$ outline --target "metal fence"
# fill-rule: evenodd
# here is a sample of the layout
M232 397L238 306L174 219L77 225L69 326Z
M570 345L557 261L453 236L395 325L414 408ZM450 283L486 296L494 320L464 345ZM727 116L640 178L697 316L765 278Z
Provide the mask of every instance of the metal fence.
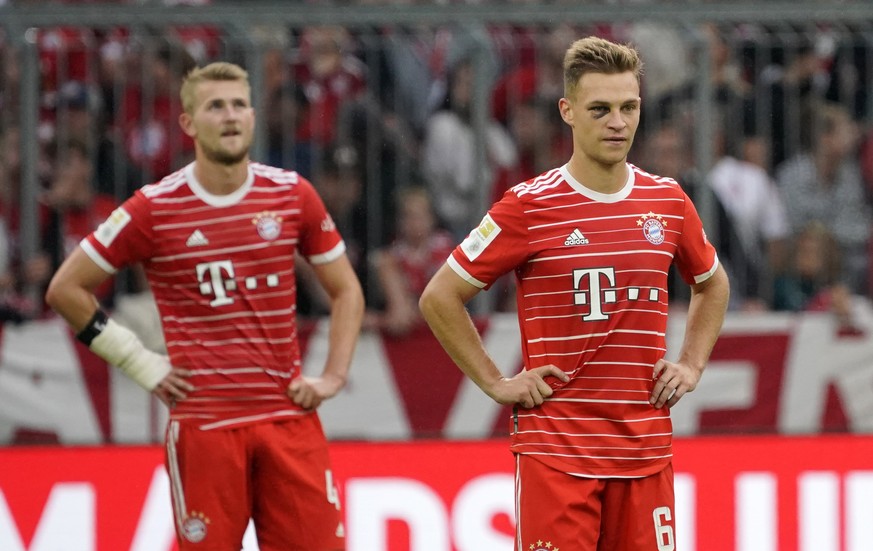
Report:
M367 255L390 241L396 231L396 191L418 183L430 188L443 223L457 235L476 223L500 190L567 161L570 133L557 116L556 101L561 96L560 59L570 40L592 33L638 45L646 65L643 85L644 115L631 160L650 172L677 178L694 198L708 232L729 261L737 297L773 306L773 281L791 257L769 247L798 233L793 225L787 235L749 231L751 224L735 217L709 183L711 171L726 154L759 167L772 179L784 161L815 146L814 112L826 101L842 106L860 137L873 113L869 82L873 72L873 4L837 2L585 4L502 4L393 6L289 4L278 2L223 2L208 6L102 5L47 5L32 3L0 7L0 141L4 201L21 208L8 224L18 262L48 250L56 263L88 221L71 228L72 207L94 212L98 207L53 189L60 177L78 150L88 156L91 187L120 202L137 187L168 174L191 158L191 147L177 129L179 79L190 66L220 59L237 62L249 70L258 122L252 156L256 160L298 170L316 184L351 246L362 279L368 279ZM843 262L855 293L870 293L867 237L854 241ZM447 109L453 115L448 128L436 129L435 114ZM367 285L369 298L379 302L375 285ZM863 168L859 139L853 158ZM497 308L496 300L479 307Z

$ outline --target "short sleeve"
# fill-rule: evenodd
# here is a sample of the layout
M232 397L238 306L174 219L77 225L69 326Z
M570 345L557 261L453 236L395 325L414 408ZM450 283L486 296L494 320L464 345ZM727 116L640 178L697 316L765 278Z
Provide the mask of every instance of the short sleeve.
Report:
M149 202L139 189L135 194L114 210L105 221L100 224L97 229L83 239L79 244L87 255L105 271L112 274L126 265L146 260L150 257L154 249L152 235L152 216Z
M322 264L330 262L338 258L345 253L346 248L341 236L334 222L325 207L323 202L312 185L308 180L301 178L298 183L301 202L300 229L300 240L298 246L300 252L311 264Z
M685 195L683 230L678 243L676 265L684 280L689 284L700 283L708 279L714 274L718 266L718 258L714 248L707 238L700 218L692 201Z
M482 220L454 250L448 260L450 267L461 277L476 287L487 288L501 276L526 262L529 255L529 238L522 205L515 193L509 190L499 202L495 203Z

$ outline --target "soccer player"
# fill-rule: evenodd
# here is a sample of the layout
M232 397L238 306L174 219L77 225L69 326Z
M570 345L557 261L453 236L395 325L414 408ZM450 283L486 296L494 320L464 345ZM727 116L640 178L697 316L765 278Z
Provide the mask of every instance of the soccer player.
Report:
M183 131L195 141L195 162L156 183L141 188L85 239L56 272L47 291L46 301L69 322L81 341L171 407L166 436L166 465L170 479L179 550L238 551L250 517L254 522L261 551L286 551L290 549L336 550L345 548L340 505L330 469L327 444L315 408L343 388L361 323L364 302L361 287L345 254L344 242L310 182L295 173L250 162L249 153L255 122L247 73L236 65L220 62L190 71L180 89L184 111L179 120ZM133 333L107 316L94 298L93 290L120 267L142 261L159 309L169 358L148 351ZM295 314L295 250L308 259L331 300L330 351L321 377L302 377Z
M564 60L564 97L557 102L562 118L572 129L574 151L568 163L511 188L453 253L429 283L419 301L423 315L452 359L486 394L501 404L514 404L511 425L511 447L516 459L517 550L671 551L675 548L670 408L697 385L722 324L729 294L728 281L691 202L675 180L654 176L626 162L640 118L640 77L642 64L636 49L590 36L572 43ZM484 348L464 304L510 269L515 272L524 369L512 378L504 378ZM683 346L676 362L666 360L667 272L674 261L692 291Z

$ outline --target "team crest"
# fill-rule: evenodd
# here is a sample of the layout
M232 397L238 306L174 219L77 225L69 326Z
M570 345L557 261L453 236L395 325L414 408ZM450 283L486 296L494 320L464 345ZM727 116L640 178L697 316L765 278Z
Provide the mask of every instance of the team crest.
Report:
M559 547L555 546L549 541L538 540L534 543L532 543L527 547L528 551L560 551Z
M665 239L665 229L667 222L661 215L657 215L651 211L641 216L637 221L637 225L642 227L643 233L646 239L651 243L655 245L659 245L663 243Z
M201 512L191 511L191 515L186 518L182 523L182 534L185 539L192 543L198 543L204 540L207 534L207 526L211 521Z
M282 222L282 217L275 214L275 213L264 211L256 216L252 221L252 222L256 227L258 233L264 240L271 241L277 239L281 232Z
M326 233L336 230L336 225L329 214L326 214L325 218L322 221L320 225L321 230Z

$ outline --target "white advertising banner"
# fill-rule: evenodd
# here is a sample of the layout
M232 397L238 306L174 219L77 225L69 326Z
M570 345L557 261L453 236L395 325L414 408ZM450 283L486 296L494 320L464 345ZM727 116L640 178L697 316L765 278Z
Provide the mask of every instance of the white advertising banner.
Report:
M768 433L873 432L873 311L865 301L856 306L854 329L846 331L827 313L781 314L730 314L699 386L672 410L677 435L732 433ZM111 369L73 338L62 321L57 319L2 327L0 334L0 443L60 443L64 444L149 443L162 441L165 408L115 370ZM361 336L346 389L319 409L327 434L334 439L404 439L426 437L473 439L506 436L510 410L493 402L461 374L424 326L402 339L367 331ZM497 315L476 320L486 346L506 375L511 375L521 368L518 329L515 315ZM319 373L327 354L327 323L319 322L301 329L305 372ZM676 358L684 328L683 315L670 316L667 358Z

